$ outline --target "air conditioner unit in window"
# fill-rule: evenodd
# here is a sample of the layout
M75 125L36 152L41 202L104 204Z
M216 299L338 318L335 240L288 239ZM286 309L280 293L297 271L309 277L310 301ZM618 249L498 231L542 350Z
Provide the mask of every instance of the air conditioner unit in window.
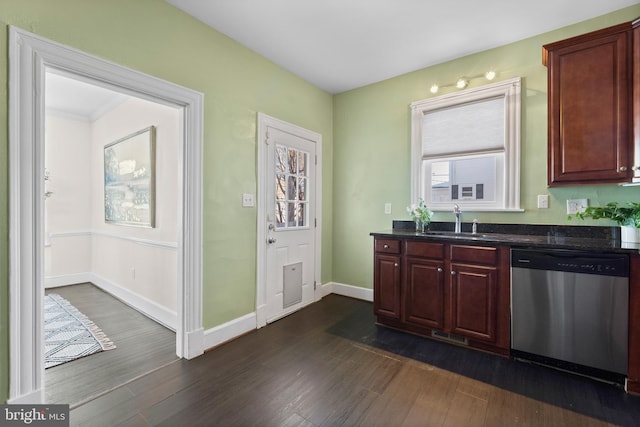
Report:
M451 186L451 200L482 200L484 195L483 194L483 184L455 184Z

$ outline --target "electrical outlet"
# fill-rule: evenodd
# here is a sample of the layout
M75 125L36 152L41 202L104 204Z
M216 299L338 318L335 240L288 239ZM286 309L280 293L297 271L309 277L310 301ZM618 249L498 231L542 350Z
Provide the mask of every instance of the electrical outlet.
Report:
M566 203L567 203L567 215L571 215L575 214L579 212L583 212L588 205L588 199L568 199Z
M537 198L537 207L540 209L545 209L549 208L549 195L538 195Z
M391 214L392 212L392 207L391 203L385 203L384 208L384 213L387 214Z

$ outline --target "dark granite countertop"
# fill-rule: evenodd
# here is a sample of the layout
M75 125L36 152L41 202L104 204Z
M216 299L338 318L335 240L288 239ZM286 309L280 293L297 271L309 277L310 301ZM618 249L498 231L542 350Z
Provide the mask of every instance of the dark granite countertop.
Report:
M472 223L462 223L462 233L454 233L454 222L432 222L424 233L416 232L414 223L410 221L393 221L392 230L369 233L377 237L391 237L408 239L427 240L451 242L470 242L476 244L498 244L516 247L532 247L556 249L570 249L600 252L629 253L640 253L640 244L620 243L620 227L579 226L535 225L478 223L476 235L471 233Z

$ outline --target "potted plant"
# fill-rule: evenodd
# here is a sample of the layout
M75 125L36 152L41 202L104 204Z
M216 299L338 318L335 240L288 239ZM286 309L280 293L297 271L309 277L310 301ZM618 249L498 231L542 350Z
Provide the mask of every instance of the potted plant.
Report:
M640 242L640 203L636 202L628 202L622 205L615 202L611 202L601 207L586 207L584 211L575 213L575 217L581 219L589 218L596 219L609 219L621 226L621 242L636 243Z
M416 225L416 232L424 232L426 227L428 226L431 220L433 213L426 205L423 199L420 199L418 205L414 204L406 208Z

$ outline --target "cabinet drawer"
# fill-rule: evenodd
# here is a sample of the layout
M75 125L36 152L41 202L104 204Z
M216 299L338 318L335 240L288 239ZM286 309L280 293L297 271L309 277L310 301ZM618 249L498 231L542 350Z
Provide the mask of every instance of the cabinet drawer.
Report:
M444 244L440 243L411 241L406 241L406 246L405 251L407 256L411 256L440 259L443 259L444 253Z
M451 261L471 262L477 264L496 265L497 259L497 248L491 247L456 245L451 245Z
M375 252L398 254L400 253L400 241L391 239L375 239Z

